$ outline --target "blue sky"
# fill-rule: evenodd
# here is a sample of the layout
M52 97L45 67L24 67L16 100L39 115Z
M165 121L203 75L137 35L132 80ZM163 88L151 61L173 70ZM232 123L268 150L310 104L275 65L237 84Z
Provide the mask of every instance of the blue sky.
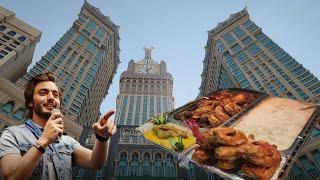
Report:
M143 46L154 46L152 55L153 59L159 62L162 60L166 61L168 71L173 75L174 81L173 95L176 102L174 106L178 107L194 99L198 94L201 81L202 63L205 54L204 47L207 41L207 32L215 27L218 23L227 19L231 13L236 13L245 7L245 1L239 0L166 0L88 0L89 3L99 8L104 15L109 16L114 23L120 26L120 59L122 63L120 64L108 94L101 107L102 113L110 109L115 109L115 100L119 90L119 76L127 67L129 60L133 59L137 61L144 57ZM249 0L247 3L250 16L255 23L262 28L263 32L279 45L293 57L316 76L320 78L320 62L318 53L320 52L319 36L320 30L320 1L316 0L279 0L257 1ZM83 3L83 0L27 0L0 0L0 4L15 13L17 17L42 31L42 37L36 48L33 60L33 64L41 58L67 30L76 18Z

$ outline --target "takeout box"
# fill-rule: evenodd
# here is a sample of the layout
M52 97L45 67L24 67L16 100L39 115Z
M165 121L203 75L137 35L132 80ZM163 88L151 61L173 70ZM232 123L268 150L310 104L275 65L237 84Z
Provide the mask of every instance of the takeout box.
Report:
M199 118L198 121L203 121L200 116L208 117L202 114L198 117L197 112L195 117L189 117L188 112L196 109L202 101L209 103L205 100L214 100L213 103L217 103L213 96L226 92L234 93L235 95L238 93L247 93L255 97L242 107L240 111L235 112L227 119L214 125L204 123L201 129L203 131L209 128L216 127L234 127L243 131L248 135L253 134L256 140L266 140L268 143L276 145L281 154L282 160L279 166L276 170L271 179L283 179L290 168L297 153L304 143L311 130L311 128L319 115L319 108L315 106L311 108L305 108L311 106L314 104L289 99L270 96L256 91L236 88L233 88L214 92L191 102L166 114L167 121L186 130L187 126L185 120L188 118ZM214 166L210 166L198 163L191 158L196 145L190 145L183 150L179 155L185 157L200 167L210 171L227 179L243 179L244 177L240 171L236 172L226 172ZM150 126L152 120L137 129L144 135L145 132L142 127ZM204 109L204 114L206 114L206 110ZM161 146L167 149L169 147Z

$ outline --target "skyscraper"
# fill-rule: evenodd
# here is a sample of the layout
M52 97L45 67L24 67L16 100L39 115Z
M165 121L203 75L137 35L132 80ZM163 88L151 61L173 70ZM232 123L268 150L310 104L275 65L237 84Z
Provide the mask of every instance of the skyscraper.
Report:
M0 77L4 78L11 81L11 82L15 82L16 80L27 72L27 67L32 61L33 56L36 45L39 41L41 37L41 32L35 28L15 17L15 14L9 10L1 6L0 7Z
M205 58L203 61L203 71L201 75L202 81L200 88L200 96L221 88L238 87L247 88L265 92L272 95L291 98L299 100L306 100L314 97L320 93L320 81L311 73L267 36L263 33L261 28L251 21L247 10L244 9L239 12L231 15L226 21L220 23L213 29L208 32L208 40L205 48L206 52Z
M265 92L271 95L295 99L304 101L308 100L320 102L320 81L311 73L306 69L265 34L263 33L261 28L251 21L247 10L244 9L239 12L231 15L227 20L218 24L215 28L208 32L208 40L205 49L205 58L203 61L203 71L201 75L202 81L200 88L200 95L204 95L219 89L234 87L238 87L252 89ZM301 149L290 171L287 172L285 179L311 179L320 177L320 150L319 152L320 143L319 139L320 135L319 116L318 120L312 130L308 140Z
M129 61L128 70L122 73L120 79L120 93L117 98L117 113L115 119L116 125L127 125L138 126L144 123L152 116L172 110L174 106L174 99L172 96L173 80L171 74L167 73L166 64L163 60L160 64L151 58L151 54L152 48L145 48L145 58L135 63L133 60Z
M23 105L23 87L31 77L37 74L49 71L55 74L58 79L61 88L63 92L63 98L61 103L61 107L64 118L66 132L75 138L79 138L83 125L91 125L99 118L100 114L99 110L102 100L106 96L119 63L119 27L112 22L109 17L105 16L96 8L84 1L81 11L71 27L55 44L30 70L30 71L21 78L14 84L3 87L5 89L4 94L0 99L1 104L0 111L5 112L7 117L5 123L8 125L15 124L8 120L18 112L19 121L15 123L23 123L26 119L26 110ZM22 107L16 107L14 102L22 102Z

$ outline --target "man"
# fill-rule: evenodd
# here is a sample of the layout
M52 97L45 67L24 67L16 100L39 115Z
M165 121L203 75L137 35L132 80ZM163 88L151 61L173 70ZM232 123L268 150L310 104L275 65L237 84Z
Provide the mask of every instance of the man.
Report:
M97 139L92 151L80 145L76 140L69 136L63 134L64 126L63 117L59 110L61 98L61 92L55 83L55 77L50 73L46 73L35 76L31 79L26 86L24 94L25 100L25 105L29 110L29 115L30 119L25 124L6 128L1 136L0 143L0 167L4 179L72 179L72 164L87 169L101 169L105 164L107 157L107 142L108 138L116 133L116 126L109 119L115 112L110 110L91 127L95 133Z

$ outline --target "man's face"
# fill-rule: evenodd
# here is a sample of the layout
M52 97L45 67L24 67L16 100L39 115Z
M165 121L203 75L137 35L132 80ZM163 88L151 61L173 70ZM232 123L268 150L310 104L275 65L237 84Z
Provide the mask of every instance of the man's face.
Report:
M33 101L31 105L33 108L33 114L37 114L40 117L46 120L51 116L51 112L54 108L58 108L60 107L59 90L55 83L50 81L44 81L39 83L35 86L35 87L33 95Z

